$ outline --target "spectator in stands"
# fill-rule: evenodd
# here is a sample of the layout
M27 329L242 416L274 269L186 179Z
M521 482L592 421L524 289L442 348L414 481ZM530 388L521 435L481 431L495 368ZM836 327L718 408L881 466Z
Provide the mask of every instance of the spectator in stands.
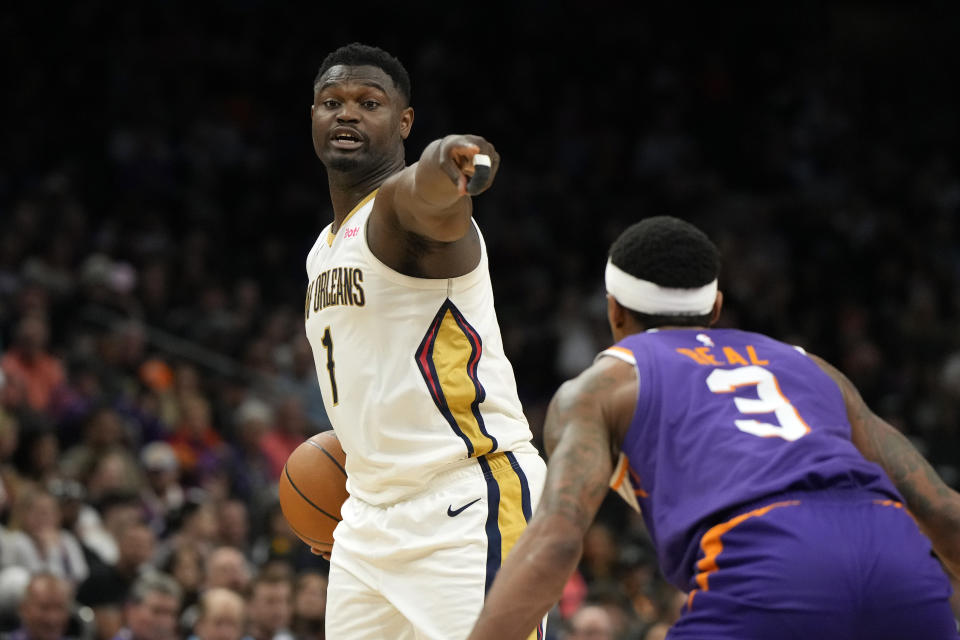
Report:
M256 564L260 565L273 560L282 560L298 571L310 568L327 567L327 562L311 552L308 546L293 533L279 506L278 502L275 500L267 509L267 515L263 518L266 526L255 538L252 548L251 557Z
M61 527L61 519L58 501L45 489L36 486L23 488L18 494L11 519L11 528L0 544L0 566L5 567L16 565L26 568L32 573L46 572L64 579L73 586L84 580L88 574L89 570L82 548L74 535Z
M262 448L270 461L273 478L278 478L287 459L294 449L301 444L309 435L309 423L303 407L302 399L295 395L287 395L281 399L275 417L273 428L267 431L262 440Z
M63 477L59 467L60 446L58 438L51 425L50 421L42 416L20 414L21 418L20 443L13 457L13 462L19 475L39 485L45 485L52 481Z
M180 637L177 632L177 622L182 596L182 590L175 580L167 574L156 572L149 572L144 574L134 582L128 596L123 613L125 624L112 640L176 640Z
M108 496L123 493L130 493L134 498L138 495L144 483L143 471L138 465L135 458L128 452L119 448L112 448L92 461L85 474L80 477L86 488L89 502L96 504Z
M234 413L234 440L231 447L229 466L234 494L253 506L255 511L259 511L260 503L265 495L275 496L274 488L277 478L271 457L265 452L263 447L264 437L273 426L274 412L269 403L252 396L243 401Z
M601 606L592 604L585 604L574 613L569 622L569 634L565 636L566 640L616 640L616 626L607 609Z
M172 576L181 588L183 593L179 614L196 604L203 580L203 559L199 551L192 546L185 545L177 547L161 566L162 570Z
M253 640L295 640L290 631L293 609L293 587L286 572L274 570L270 566L256 575L251 582L247 601L248 623L248 636Z
M204 590L221 587L229 589L241 594L245 593L250 583L251 577L251 570L243 551L231 546L221 546L214 549L206 558L204 573Z
M12 462L12 458L20 443L20 424L14 415L5 411L0 401L0 522L4 522L8 519L10 509L20 481L20 476ZM0 394L1 396L4 383L2 370L0 370Z
M244 636L245 620L244 599L233 591L223 588L217 588L206 591L200 599L198 617L193 629L191 640L241 640Z
M328 430L332 428L324 406L321 389L317 379L316 369L311 348L304 332L299 330L292 340L290 347L290 363L289 370L278 380L278 388L281 395L289 394L298 396L302 401L305 413L310 424L309 432L318 432Z
M31 577L19 606L20 626L12 632L0 634L0 640L66 640L73 606L73 591L69 582L61 577L50 573L38 572Z
M218 529L216 518L215 506L210 502L206 493L195 488L186 490L184 505L178 510L171 513L168 533L164 539L160 555L163 559L168 557L173 550L182 546L190 546L196 549L203 557L207 557L214 548Z
M128 452L131 446L131 441L126 432L120 416L111 406L102 404L93 407L87 415L83 425L81 441L64 451L60 461L61 473L72 478L82 478L87 476L97 461L109 453L121 452L127 460L128 487L139 481L136 462Z
M28 408L36 412L43 412L49 409L54 400L54 394L65 383L65 370L62 361L48 351L50 335L47 319L39 314L24 315L17 324L13 343L0 359L0 366L3 370L10 389L6 398L17 408Z
M145 476L145 480L140 496L149 523L157 535L165 535L170 515L182 507L186 496L179 481L179 463L171 445L162 441L155 441L148 444L140 451L140 462Z
M202 486L204 480L217 471L226 454L224 441L213 426L209 401L200 394L191 393L181 397L179 421L170 437L169 441L177 456L181 471L183 482L189 485Z
M317 570L308 570L300 573L296 578L294 599L293 618L291 628L293 635L298 640L325 640L325 619L327 588L328 581L325 574Z
M78 602L93 609L101 637L111 638L117 633L122 625L123 609L130 596L131 590L143 571L150 566L155 551L155 535L149 527L141 522L130 522L119 528L117 539L118 555L115 565L102 564L94 568L89 577L80 584L76 597Z
M243 552L231 546L218 546L204 558L203 580L198 597L202 600L204 594L215 589L226 589L241 595L246 594L252 577L252 570ZM181 615L180 624L182 628L189 629L193 628L200 613L201 605L187 607Z
M247 556L249 556L251 549L250 524L248 508L245 502L237 499L228 499L217 503L217 521L219 526L217 541L219 545L231 546L239 550Z
M103 495L91 506L88 502L89 498L84 498L84 504L80 507L73 529L84 546L96 554L99 563L111 565L115 564L119 556L118 540L123 529L132 524L139 524L143 522L143 510L136 493L121 490L111 491Z

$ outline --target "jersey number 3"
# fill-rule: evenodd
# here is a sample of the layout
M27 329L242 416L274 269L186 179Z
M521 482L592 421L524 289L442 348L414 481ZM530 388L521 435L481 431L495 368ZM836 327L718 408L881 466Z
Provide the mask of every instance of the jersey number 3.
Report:
M774 424L753 419L739 419L734 421L737 428L747 433L761 437L779 437L789 441L794 441L806 435L810 429L799 415L795 408L782 393L776 378L769 370L759 366L753 365L729 369L716 369L706 378L706 384L712 393L734 393L738 387L756 385L758 399L734 397L735 404L739 412L746 415L773 413L780 424Z

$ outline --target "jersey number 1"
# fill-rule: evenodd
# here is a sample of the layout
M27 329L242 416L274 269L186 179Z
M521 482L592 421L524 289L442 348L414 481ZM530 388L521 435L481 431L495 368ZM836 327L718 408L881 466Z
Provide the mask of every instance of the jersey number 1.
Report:
M321 343L325 348L327 356L327 363L326 367L329 375L332 392L332 403L334 406L338 404L338 393L335 375L335 366L333 348L333 343L329 326L327 326L324 331Z
M794 441L809 433L809 428L794 407L782 393L775 377L769 370L759 366L753 365L729 369L716 369L706 378L706 384L712 393L732 393L739 387L756 385L758 399L734 397L735 404L739 412L746 415L755 414L773 413L780 424L773 424L752 419L739 419L734 421L738 429L753 435L763 437L779 437L789 441Z

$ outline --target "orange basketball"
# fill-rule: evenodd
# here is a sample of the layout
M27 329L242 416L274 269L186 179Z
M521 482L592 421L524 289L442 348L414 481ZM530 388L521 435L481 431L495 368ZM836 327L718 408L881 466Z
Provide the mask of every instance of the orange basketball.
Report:
M279 480L278 492L281 510L294 533L307 544L323 551L329 551L333 544L333 530L341 518L341 507L348 496L346 488L345 454L334 431L325 431L311 437L296 448L288 458Z

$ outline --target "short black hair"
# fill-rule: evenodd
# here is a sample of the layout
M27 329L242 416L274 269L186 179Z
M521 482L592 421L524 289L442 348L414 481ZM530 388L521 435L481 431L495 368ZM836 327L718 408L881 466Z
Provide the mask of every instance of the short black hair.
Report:
M629 226L611 245L609 259L616 267L635 277L667 288L700 288L718 278L720 269L720 257L718 249L705 233L686 221L670 216L654 216ZM657 315L647 314L628 309L646 328L669 325L688 326L702 326L709 323L711 314L693 316L687 315Z
M392 80L397 90L409 106L411 98L411 85L408 73L401 62L394 56L382 49L375 47L355 42L340 47L326 56L321 65L315 78L314 87L318 84L323 76L331 67L339 65L352 66L374 66L385 72Z

